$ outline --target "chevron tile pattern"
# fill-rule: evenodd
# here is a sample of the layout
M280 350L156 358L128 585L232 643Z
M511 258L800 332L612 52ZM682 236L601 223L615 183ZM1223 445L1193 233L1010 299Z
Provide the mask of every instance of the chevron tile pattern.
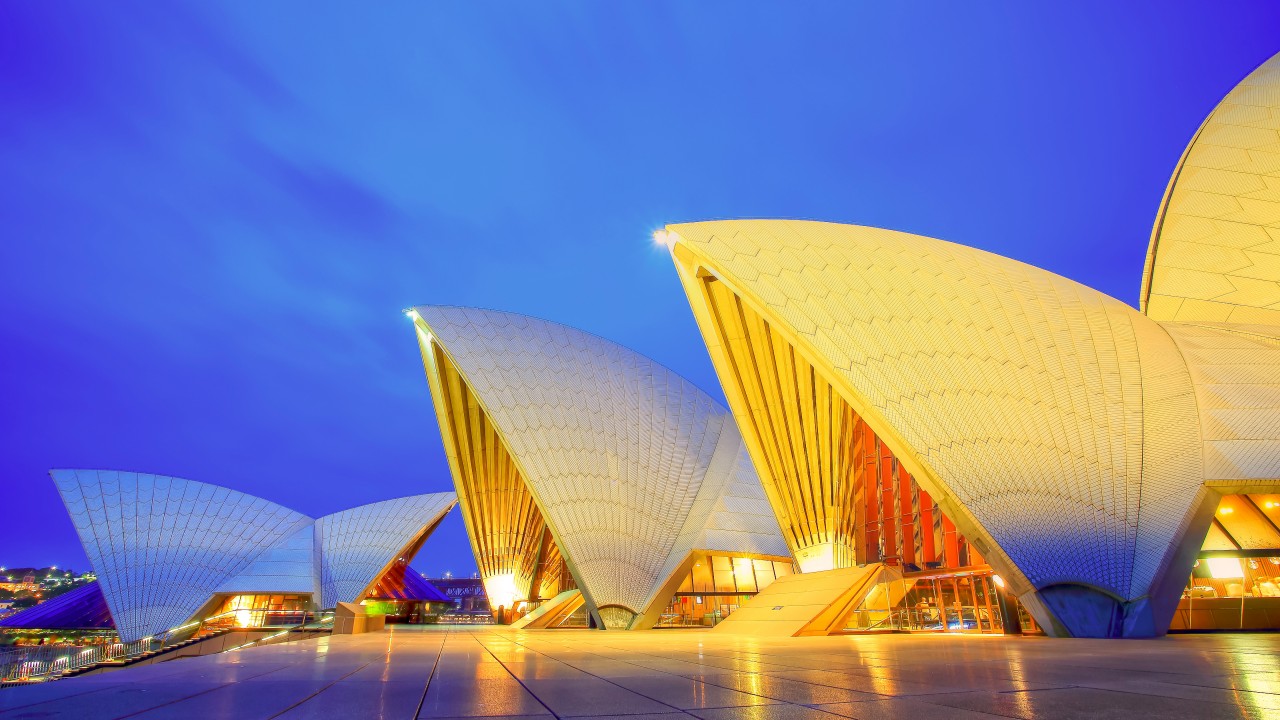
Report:
M443 431L458 425L449 415L462 406L443 403L432 348L438 347L465 383L515 461L578 585L597 611L616 605L631 614L643 613L662 584L694 544L723 545L722 549L784 556L788 553L750 463L741 453L741 441L724 408L674 372L622 346L566 326L521 315L468 308L422 306L415 309L428 374ZM465 496L468 481L451 457L458 491ZM726 516L725 505L736 511Z
M492 609L506 611L528 600L549 599L570 588L560 581L569 579L561 570L562 557L521 472L502 442L501 436L465 379L438 345L429 344L420 336L420 347L432 371L434 394L443 410L439 416L448 459L453 471L464 518L478 566Z
M400 558L410 560L430 532L456 502L456 494L447 492L406 497L369 504L325 516L315 521L315 536L320 568L321 607L333 607L340 602L356 603L361 600L365 591Z
M1280 54L1256 69L1232 91L1210 115L1188 147L1175 172L1153 230L1141 294L1143 311L1153 319L1184 322L1223 322L1280 325Z
M99 470L55 470L51 474L97 575L120 637L125 643L156 634L186 622L219 586L248 567L258 555L311 522L307 517L269 501L210 484L157 475Z
M710 293L728 293L760 317L774 335L794 351L797 367L810 366L815 388L827 383L863 418L970 541L1021 592L1059 583L1084 583L1123 598L1139 597L1150 583L1202 481L1194 391L1177 346L1157 324L1122 303L1076 283L1012 260L942 241L874 228L795 221L725 221L669 226L675 262L740 426L747 427L769 400L734 391L733 359ZM1174 522L1141 512L1147 495L1166 498ZM791 440L769 437L766 441L787 452L800 453ZM1138 562L1139 548L1158 548L1155 562Z
M1203 436L1205 479L1234 487L1253 485L1274 486L1280 478L1280 327L1268 329L1254 326L1241 329L1229 325L1165 323L1164 327L1175 340L1187 360L1197 397Z
M412 558L429 532L457 501L451 492L415 496L363 506L316 520L266 500L212 484L165 476L102 470L55 470L50 472L97 576L121 641L129 642L160 633L188 622L217 593L311 593L319 608L329 608L339 601L353 602L400 556Z

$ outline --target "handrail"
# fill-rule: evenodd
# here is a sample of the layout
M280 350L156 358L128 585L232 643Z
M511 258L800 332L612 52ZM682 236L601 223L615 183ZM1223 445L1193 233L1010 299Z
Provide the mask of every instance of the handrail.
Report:
M268 616L297 618L299 622L285 626L282 632L241 645L237 649L283 636L295 630L320 629L333 623L333 612L291 611L257 609L253 610L231 610L172 628L161 633L128 643L107 643L88 645L50 645L24 646L0 649L0 685L43 681L62 677L72 672L109 662L126 662L213 634L225 632L241 627L273 627L266 623Z
M334 622L335 614L332 610L319 613L315 613L319 616L316 621L287 628L282 631L269 636L257 639L231 649L229 650L237 650L259 644L266 644L273 640L296 632L318 630L327 627L331 629Z

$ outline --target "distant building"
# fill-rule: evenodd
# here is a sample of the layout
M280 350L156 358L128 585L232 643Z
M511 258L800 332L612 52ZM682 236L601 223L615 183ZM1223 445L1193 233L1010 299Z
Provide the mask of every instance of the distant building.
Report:
M10 592L16 593L25 591L34 593L38 592L41 588L34 575L24 575L19 583L7 577L4 581L0 582L0 590L6 590Z

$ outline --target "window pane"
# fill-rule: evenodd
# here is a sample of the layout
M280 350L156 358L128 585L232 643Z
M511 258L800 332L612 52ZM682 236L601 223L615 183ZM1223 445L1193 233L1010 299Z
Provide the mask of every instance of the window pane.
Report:
M690 571L685 577L677 592L682 593L688 593L693 592L693 575Z
M693 576L694 592L703 593L713 592L714 589L711 581L711 570L710 565L705 557L696 562L692 572Z
M731 593L735 591L733 576L731 559L724 556L711 556L714 574L715 588L716 592L724 592Z
M733 569L736 586L739 593L748 592L755 593L757 589L754 577L751 560L748 558L742 558L733 558Z

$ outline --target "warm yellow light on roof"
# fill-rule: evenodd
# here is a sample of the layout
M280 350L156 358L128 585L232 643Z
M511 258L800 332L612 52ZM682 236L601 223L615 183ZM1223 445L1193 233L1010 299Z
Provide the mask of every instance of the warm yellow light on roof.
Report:
M1218 510L1220 515L1228 515L1233 513L1234 509L1230 507L1223 507Z

